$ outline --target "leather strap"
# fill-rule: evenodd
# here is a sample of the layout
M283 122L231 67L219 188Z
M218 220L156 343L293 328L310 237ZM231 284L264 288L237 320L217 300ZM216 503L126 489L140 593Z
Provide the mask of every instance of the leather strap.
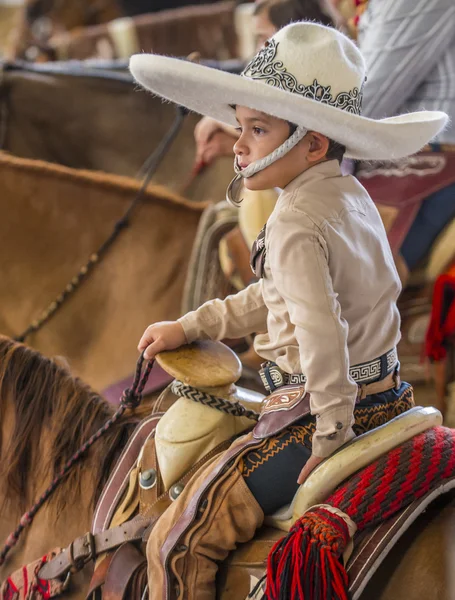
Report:
M146 565L146 557L131 543L126 543L119 547L114 554L107 573L106 580L103 590L103 600L135 600L129 592L134 577L137 572L142 566Z
M95 569L92 576L86 598L86 600L92 600L95 592L99 591L104 584L109 566L111 561L113 557L113 554L108 554L100 563Z
M138 517L120 526L95 535L88 533L72 542L62 553L58 555L51 561L46 563L39 572L39 577L47 580L64 577L68 572L76 572L82 569L87 563L103 553L116 548L126 542L142 540L142 537L145 531L150 524L150 518Z
M119 526L94 535L88 533L72 542L69 547L51 561L45 564L38 574L40 578L48 580L65 576L69 571L76 572L80 570L91 560L103 553L116 548L126 542L146 541L155 523L163 512L172 502L168 490L158 498L145 514L137 517ZM223 442L213 449L192 467L176 484L186 485L197 470L215 455L224 451L231 445L233 438Z
M398 389L401 384L401 380L398 369L388 375L383 379L377 382L365 385L359 385L357 400L356 401L358 402L364 399L369 395L372 395L384 392L394 388Z
M108 481L104 488L96 507L92 525L92 531L96 534L107 529L114 513L124 493L129 481L129 475L136 462L142 447L147 439L152 433L163 413L153 415L143 420L136 428L121 455L120 456Z
M156 502L158 498L164 491L164 486L158 465L158 459L157 461L155 438L150 437L146 442L141 452L141 457L139 463L139 511L142 516L147 512L148 508ZM152 470L155 475L154 485L148 489L141 486L141 474L149 470Z

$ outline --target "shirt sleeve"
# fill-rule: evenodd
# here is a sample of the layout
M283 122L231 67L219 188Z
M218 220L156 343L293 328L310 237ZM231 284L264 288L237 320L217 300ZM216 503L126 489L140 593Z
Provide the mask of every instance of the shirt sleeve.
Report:
M453 40L453 27L455 8L454 0L429 0L423 2L412 0L370 0L368 7L360 21L359 46L367 64L367 80L364 91L362 116L378 119L391 116L399 112L401 107L412 95L421 83L425 81Z
M234 295L229 296L223 300L219 299L210 300L194 311L190 312L178 319L184 330L188 343L198 339L206 339L219 340L227 338L238 338L253 333L266 331L267 325L267 316L268 312L263 299L262 290L262 279Z
M316 416L316 431L313 437L313 453L320 457L327 457L343 444L354 437L352 426L354 420L353 411L358 387L349 375L349 358L347 345L348 325L341 313L341 308L332 284L327 244L322 234L306 215L292 210L281 212L269 234L269 245L274 245L274 252L269 252L271 273L275 287L285 302L298 344L302 371L307 377L306 388L310 396L311 413Z

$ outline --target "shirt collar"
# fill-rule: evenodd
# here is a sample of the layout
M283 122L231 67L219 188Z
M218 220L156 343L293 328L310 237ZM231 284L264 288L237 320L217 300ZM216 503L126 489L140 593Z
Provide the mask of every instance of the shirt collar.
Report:
M291 193L299 187L313 181L333 177L342 177L340 165L337 159L333 159L328 161L324 161L313 166L298 175L284 187L283 191L287 193Z

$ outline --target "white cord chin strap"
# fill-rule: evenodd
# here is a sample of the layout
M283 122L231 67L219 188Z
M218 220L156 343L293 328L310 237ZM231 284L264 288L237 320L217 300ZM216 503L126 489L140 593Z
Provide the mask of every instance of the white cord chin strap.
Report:
M306 134L308 130L299 126L291 136L276 149L267 156L252 163L243 169L238 168L237 156L234 161L234 168L236 175L230 183L226 193L226 198L228 202L237 207L242 202L241 193L243 186L242 179L251 177L263 170L287 154Z

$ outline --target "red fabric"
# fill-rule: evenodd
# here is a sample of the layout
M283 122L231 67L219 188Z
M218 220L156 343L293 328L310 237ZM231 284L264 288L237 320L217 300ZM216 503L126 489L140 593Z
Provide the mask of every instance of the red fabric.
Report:
M426 335L425 348L425 353L428 358L433 361L442 361L447 355L446 345L449 338L455 335L455 266L448 272L438 277L435 283L433 295L431 319Z
M42 566L62 551L58 548L39 559L17 570L5 581L0 589L0 600L49 600L58 596L64 591L64 582L57 580L43 580L38 577L38 573Z
M349 478L326 500L326 504L336 507L346 514L356 523L358 530L372 527L389 518L416 499L421 497L446 479L455 475L455 431L444 427L433 427L398 446ZM319 506L309 510L295 522L288 535L277 542L268 556L265 598L269 600L348 600L348 577L341 560L342 554L348 543L349 535L347 525L341 517Z

